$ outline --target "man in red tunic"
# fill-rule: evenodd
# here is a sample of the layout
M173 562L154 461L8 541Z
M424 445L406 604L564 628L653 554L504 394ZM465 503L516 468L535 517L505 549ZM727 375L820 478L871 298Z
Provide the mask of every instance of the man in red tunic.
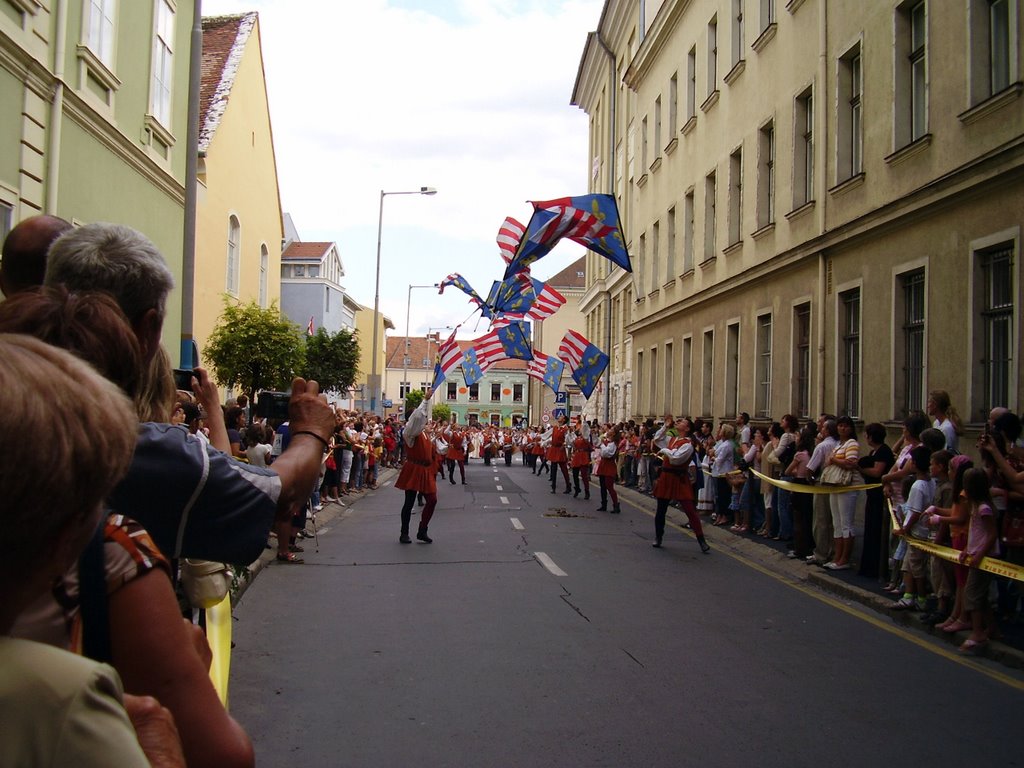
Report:
M688 419L683 417L673 420L672 414L667 414L663 425L653 438L653 443L663 464L653 494L657 501L655 524L656 539L652 546L660 549L663 540L667 511L670 501L677 500L686 515L703 553L707 554L710 550L703 534L701 522L696 510L689 472L694 455L694 448L690 437L691 425Z
M455 465L457 464L460 472L461 480L462 484L466 485L465 472L466 450L467 435L456 425L452 425L449 431L445 432L449 442L447 458L447 463L450 483L455 485L454 476Z
M403 439L406 446L406 460L395 483L395 487L405 492L405 500L401 513L401 524L400 543L410 543L409 530L412 509L416 500L417 492L424 495L426 502L422 510L417 539L429 544L433 541L426 532L437 502L435 452L433 442L425 433L429 413L431 392L428 390L421 404L409 417L404 428Z
M571 464L574 489L574 498L579 496L581 489L581 475L585 500L590 500L590 470L592 445L590 439L590 428L588 423L581 419L576 427L572 444Z
M547 453L547 459L550 464L551 493L555 493L556 489L558 468L560 468L565 482L565 494L571 493L569 474L567 464L568 458L565 446L566 436L568 432L567 423L567 417L563 415L558 418L546 437L549 442Z

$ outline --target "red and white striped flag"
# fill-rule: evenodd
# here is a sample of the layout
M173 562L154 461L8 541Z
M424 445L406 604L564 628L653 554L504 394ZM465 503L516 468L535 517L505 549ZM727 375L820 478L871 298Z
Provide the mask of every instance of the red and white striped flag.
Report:
M485 368L493 363L507 358L503 345L495 330L492 331L474 342L473 346L475 350L477 358L482 368Z
M527 375L544 383L549 356L537 350L533 350L533 359L528 362Z
M531 318L537 320L542 320L554 314L560 307L566 303L565 297L545 283L542 289L537 294L534 302L527 314Z
M432 389L436 389L449 373L452 370L459 365L462 359L462 352L455 338L457 327L448 339L439 345L438 351L435 363L435 374Z
M511 217L507 217L502 224L497 235L497 242L501 256L507 264L511 262L513 258L525 231L525 226L515 219Z
M570 329L564 336L558 350L558 354L560 358L568 363L573 370L580 366L584 352L590 343L583 335L576 331Z
M507 326L514 322L521 322L526 320L527 316L521 313L505 313L492 320L491 329L494 330Z
M312 315L307 326L306 332L308 336L314 336L314 318Z

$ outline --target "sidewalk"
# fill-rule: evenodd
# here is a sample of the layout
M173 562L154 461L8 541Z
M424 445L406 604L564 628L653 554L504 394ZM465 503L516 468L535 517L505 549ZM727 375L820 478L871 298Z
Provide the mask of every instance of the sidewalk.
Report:
M808 584L849 601L859 603L891 619L894 623L918 629L950 644L954 650L966 639L969 633L965 631L954 634L945 633L921 622L917 612L894 610L895 596L885 592L878 581L858 574L854 569L843 571L828 571L802 561L786 557L787 543L764 538L752 533L734 533L726 527L713 527L707 518L702 517L705 536L712 547L712 555L716 549L731 551L795 582ZM1019 620L1015 623L1001 623L1000 630L1002 635L998 641L991 641L980 655L1009 667L1024 670L1024 624ZM616 485L616 489L620 497L635 507L642 509L653 516L656 508L655 499L634 489ZM675 507L669 507L668 522L682 528L688 523L685 513ZM650 532L653 539L653 523Z

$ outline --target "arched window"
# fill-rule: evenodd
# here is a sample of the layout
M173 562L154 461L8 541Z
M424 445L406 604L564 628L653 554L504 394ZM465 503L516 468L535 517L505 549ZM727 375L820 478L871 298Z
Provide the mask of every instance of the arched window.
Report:
M261 244L260 257L259 294L259 306L265 308L267 305L268 298L267 295L267 287L269 263L269 252L266 244Z
M227 260L226 281L226 290L233 295L237 296L239 291L240 251L240 224L237 216L231 215L229 218Z

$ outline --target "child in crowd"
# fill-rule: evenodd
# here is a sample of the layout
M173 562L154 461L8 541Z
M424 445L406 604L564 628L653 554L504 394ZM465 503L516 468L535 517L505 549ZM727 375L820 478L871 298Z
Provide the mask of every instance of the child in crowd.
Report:
M963 483L966 472L974 466L967 456L957 455L951 459L949 466L952 477L951 503L945 507L933 506L925 511L930 514L930 524L940 528L940 537L944 526L948 526L950 546L958 552L966 547L970 505L963 490ZM954 598L948 619L937 627L945 632L954 633L969 628L969 624L963 620L963 591L969 569L965 566L942 561L947 578L952 578L954 589Z
M384 453L382 437L378 436L373 438L371 446L367 453L367 459L368 463L367 467L366 484L371 489L376 489L379 469L380 464Z
M944 559L929 554L929 576L937 601L935 610L922 616L922 621L927 625L933 625L944 622L949 617L953 592L951 573L944 566ZM932 453L929 468L930 474L935 482L934 505L941 508L947 508L951 506L953 498L953 490L949 472L953 454L949 451L944 449ZM929 525L928 540L937 544L949 546L948 527L931 526L932 506L925 511L924 521Z
M931 478L929 468L932 451L925 445L918 445L909 452L914 481L904 507L904 521L894 532L896 536L908 536L920 540L927 540L930 534L928 520L923 518L924 511L932 504L935 494L935 481ZM904 561L902 571L904 589L902 597L894 605L895 610L914 609L925 612L927 606L927 590L926 570L928 562L927 553L917 547L909 546Z
M971 614L971 634L958 649L965 654L975 653L987 643L995 628L994 617L988 594L992 575L978 567L981 561L992 552L996 542L996 530L995 515L992 504L989 478L984 470L976 468L968 471L964 478L964 489L970 508L970 514L967 544L960 556L960 562L970 568L964 590L964 609Z

